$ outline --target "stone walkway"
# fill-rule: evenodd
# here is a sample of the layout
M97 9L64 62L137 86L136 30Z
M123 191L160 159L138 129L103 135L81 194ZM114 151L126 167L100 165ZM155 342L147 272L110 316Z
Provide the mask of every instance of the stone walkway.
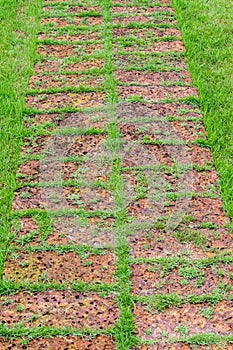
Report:
M0 349L114 350L233 349L233 315L232 302L233 280L232 253L233 241L226 227L228 221L224 214L217 186L218 177L213 165L197 101L197 92L193 86L187 68L181 34L177 28L174 11L167 0L159 1L82 1L82 7L75 1L45 0L41 15L41 30L38 36L38 57L29 84L24 117L25 133L17 176L17 187L13 201L11 242L3 273L5 281L0 298L0 337Z

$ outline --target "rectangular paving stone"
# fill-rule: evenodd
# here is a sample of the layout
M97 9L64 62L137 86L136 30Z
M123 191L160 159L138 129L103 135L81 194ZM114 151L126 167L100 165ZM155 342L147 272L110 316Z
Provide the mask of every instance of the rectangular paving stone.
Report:
M146 228L140 227L140 223L135 222L135 226L132 230L132 235L128 237L131 255L136 258L146 258L169 257L176 255L183 257L189 257L194 259L212 257L217 253L223 253L225 252L231 254L233 251L233 239L230 233L225 229L217 229L213 230L192 228L187 227L182 229L178 227L174 230L165 224L165 232L162 230Z
M67 291L52 291L51 290L44 292L39 292L31 294L24 292L19 293L9 296L2 296L0 299L1 311L0 320L3 325L10 327L15 326L19 322L27 328L42 326L42 325L52 327L74 327L80 329L93 328L106 329L114 325L118 316L118 312L113 297L101 298L98 294L94 293L84 294Z
M133 96L136 96L146 100L153 101L157 101L168 98L175 98L173 99L184 98L190 96L198 97L197 96L197 92L195 88L187 87L173 87L153 86L145 87L139 86L141 87L135 86L129 86L127 87L118 87L119 97L121 99L125 99L129 98Z
M141 53L150 53L148 54L155 53L162 53L175 52L180 53L185 51L185 48L182 41L176 40L173 41L157 42L150 43L146 45L142 46L136 43L134 45L134 43L130 46L127 45L125 48L124 43L121 46L121 43L114 43L113 45L113 49L114 53L117 53L118 49L124 52L128 52L137 51Z
M43 221L40 228L36 222L36 219L28 217L23 217L12 223L11 233L13 234L11 245L13 247L21 248L27 246L33 246L45 243L49 245L65 245L78 244L98 248L113 247L115 242L114 237L114 219L111 217L106 217L92 216L85 218L73 215L73 216L56 215L49 217L51 224L49 227Z
M195 166L205 166L212 163L212 158L209 150L200 147L195 145L188 145L180 143L176 144L161 144L161 142L155 142L155 144L147 142L145 144L138 141L125 140L121 147L120 152L119 152L122 157L122 166L132 167L135 166L165 165L169 166L177 164L181 166L186 166L190 167Z
M77 282L79 281L83 281L87 283L112 283L114 280L113 276L114 270L114 257L112 254L92 255L86 258L82 258L73 252L59 254L52 252L41 252L27 253L20 251L17 259L13 258L12 255L8 255L4 266L3 277L6 280L14 282L22 282L26 280L31 283L42 282L46 283L48 282L69 283L73 281Z
M137 29L127 28L122 27L120 28L113 28L113 38L119 38L127 36L132 36L138 38L142 38L150 41L151 40L159 38L168 36L181 37L181 34L179 30L174 28L152 28Z
M185 295L200 295L212 293L216 288L223 283L228 286L233 288L233 281L231 277L233 274L233 265L220 263L210 267L202 268L196 268L191 266L183 267L178 267L171 270L169 272L163 271L162 267L158 264L136 264L131 266L132 293L138 295L152 295L158 293L177 294L182 296ZM189 264L193 264L191 260Z
M159 6L150 7L144 8L146 7L136 6L111 6L112 14L131 14L135 15L135 14L139 15L144 14L149 14L147 13L153 14L159 12L170 13L174 13L174 9L170 7L163 6L159 7Z
M195 145L188 145L184 147L182 146L175 146L177 147L166 145L167 152L174 154L176 159L177 163L185 165L191 164L195 164L199 166L203 166L207 164L205 163L212 164L212 157L209 149L200 146L193 144Z
M223 205L222 201L218 198L203 198L197 197L199 198L193 198L189 201L188 210L188 215L192 215L198 224L211 222L219 227L224 227L229 221L224 211L223 210ZM182 200L181 198L180 203ZM173 206L173 202L172 205L170 206Z
M89 350L97 350L101 349L110 350L114 350L115 346L114 342L110 337L103 335L99 335L92 338L76 337L67 336L63 338L59 337L38 339L35 339L28 342L26 346L21 344L22 339L18 340L10 340L8 341L0 338L0 350L12 350L14 349L21 350L25 349L30 350L44 350L42 349L51 350L56 350L60 349L72 350L76 349Z
M152 141L159 140L165 143L169 143L169 142L174 144L191 143L200 138L206 141L206 136L204 127L200 124L193 123L192 121L182 122L162 120L153 121L153 118L149 119L145 117L143 123L143 119L139 120L138 125L133 118L132 122L131 119L119 121L118 128L122 138L126 140L138 141L140 140L143 142L144 137L148 141Z
M53 56L57 58L63 58L68 57L75 54L75 47L74 47L71 45L48 45L42 44L44 45L40 45L37 49L37 54L45 56Z
M81 93L69 92L62 92L60 93L48 94L44 94L33 96L27 96L26 101L26 106L29 108L35 108L44 110L48 110L56 108L72 107L76 108L89 107L96 107L104 104L106 97L104 93L94 92L85 92Z
M193 199L191 194L183 195L178 199L170 202L168 197L167 200L165 191L160 190L160 192L156 191L151 191L148 196L140 196L131 199L129 204L127 207L127 212L131 219L137 223L147 223L145 222L153 223L157 221L160 217L169 216L169 222L167 225L167 230L169 231L177 228L180 223L185 216L191 216L195 205L194 202L197 198ZM209 223L217 225L220 227L224 227L229 221L222 211L222 215L219 219L217 214L215 218L210 212L204 215L204 220L198 221L199 225L202 223L208 225ZM211 202L213 206L218 203L219 199L208 198ZM201 201L207 198L199 198ZM200 201L200 206L199 211L201 207L201 203L205 203ZM221 212L222 208L219 208L219 213Z
M40 135L33 138L29 137L23 139L23 143L21 149L22 154L28 154L32 155L41 154L47 155L46 160L53 161L66 156L69 151L74 147L75 143L75 136L59 135Z
M220 228L224 227L229 223L229 219L226 216L223 210L223 205L220 199L216 198L201 197L195 197L188 195L182 198L178 198L174 200L163 202L164 210L164 215L168 215L170 223L168 225L168 230L178 226L182 220L185 216L192 217L194 218L194 224L200 226L205 224L207 228L210 223Z
M186 329L186 334L191 336L196 334L209 333L214 333L220 335L229 335L232 331L232 322L233 316L232 301L223 301L213 305L203 304L192 304L182 305L178 307L172 307L160 312L156 310L148 309L146 305L137 304L134 313L137 332L140 337L144 340L152 340L157 341L166 334L166 337L173 337L178 339L182 338L181 329ZM150 334L146 334L148 329L150 330ZM205 316L209 313L211 317Z
M175 72L156 72L148 73L150 72L132 71L128 71L118 70L114 72L115 76L121 84L122 83L123 83L135 85L143 85L147 86L148 85L153 86L164 83L175 84L178 82L184 84L190 84L191 82L190 74L185 71Z
M55 88L76 87L80 85L82 86L96 88L102 85L104 81L103 77L97 76L81 75L69 74L62 75L56 74L51 76L50 75L46 76L45 75L41 76L31 76L28 87L30 89L37 89L41 90L46 89Z
M165 117L178 117L185 120L187 118L196 118L201 119L200 111L194 108L187 104L181 103L175 102L177 103L163 103L143 104L128 102L122 102L117 105L116 112L117 116L120 121L129 120L129 117L131 115L135 124L141 124L145 118L149 119L158 118L162 120Z
M112 210L114 206L114 202L112 193L105 189L91 187L93 188L83 187L78 188L72 187L60 187L42 187L38 188L34 187L30 187L22 188L16 191L15 194L12 206L12 210L36 209L57 210L64 210L68 208L73 209L80 209L89 211L104 210Z
M19 184L26 183L30 182L37 183L41 180L44 180L46 176L47 183L48 182L59 180L67 181L76 178L76 174L78 169L78 164L75 162L67 162L63 163L58 161L52 161L47 162L48 167L49 168L45 169L45 163L35 160L32 160L21 164L18 169L17 175Z
M21 187L24 182L25 186L29 183L37 184L40 182L48 184L53 182L70 181L76 181L89 183L90 182L95 182L100 181L106 183L110 178L111 168L110 163L107 158L102 158L100 153L95 159L72 162L63 162L54 160L49 158L42 162L34 160L23 163L19 166L17 174L17 180Z
M103 69L104 62L100 59L94 59L93 57L93 60L89 59L75 63L66 63L60 59L58 57L58 60L52 60L46 59L42 61L35 64L34 67L34 73L38 75L42 75L46 73L48 74L54 72L61 72L59 71L68 72L78 72L94 70L95 71L101 69Z
M123 13L119 15L115 14L112 19L112 23L115 25L119 25L124 26L130 25L132 23L141 23L139 24L150 23L158 24L165 23L175 25L177 25L177 22L174 17L173 17L161 12L158 16L157 12L156 16L143 14L131 14L126 17Z
M125 48L121 48L120 51L115 52L114 57L114 62L117 69L123 69L126 71L131 71L152 72L176 72L183 71L187 68L186 61L184 57L176 57L167 53L160 52L162 53L156 52L158 53L148 52L146 53L141 50L132 50L132 46L130 46L130 49Z
M57 128L69 127L74 128L80 128L91 129L93 128L98 129L102 129L108 125L109 119L105 111L98 111L96 112L85 113L80 112L76 113L65 113L57 114L59 113L43 114L38 114L27 116L24 121L24 125L26 128L35 125L39 125L47 123L54 123Z
M74 55L81 56L81 54L93 54L95 53L103 50L103 45L101 44L75 45L58 45L60 44L54 45L50 45L42 44L44 45L40 45L37 49L37 53L38 55L42 55L46 57L48 57L52 56L59 59L63 58L67 58Z
M57 27L62 28L70 25L85 26L91 26L100 25L103 23L103 19L100 17L90 17L92 16L85 17L73 16L68 19L57 17L46 18L42 18L40 19L40 23L43 25L52 24L56 29Z

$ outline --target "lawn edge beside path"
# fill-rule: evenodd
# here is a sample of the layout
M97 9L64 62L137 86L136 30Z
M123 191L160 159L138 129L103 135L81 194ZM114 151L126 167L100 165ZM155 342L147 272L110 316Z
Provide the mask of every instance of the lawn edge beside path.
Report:
M179 28L183 36L183 40L187 51L187 59L188 65L194 84L198 89L200 101L200 106L203 116L203 121L205 126L214 163L220 178L219 184L225 209L228 216L233 219L233 161L233 102L232 85L233 81L232 34L233 28L232 24L233 10L228 0L207 2L203 0L193 0L189 1L181 0L170 0L175 9L178 21Z
M22 114L24 106L24 100L29 78L31 74L31 69L36 57L36 37L39 27L39 15L42 4L42 0L32 0L28 1L20 0L0 0L0 16L1 20L0 35L1 39L0 46L0 76L1 78L0 89L0 190L0 277L1 275L6 254L7 244L9 237L9 222L8 218L11 211L12 200L15 187L15 176L18 163L23 126L22 123Z

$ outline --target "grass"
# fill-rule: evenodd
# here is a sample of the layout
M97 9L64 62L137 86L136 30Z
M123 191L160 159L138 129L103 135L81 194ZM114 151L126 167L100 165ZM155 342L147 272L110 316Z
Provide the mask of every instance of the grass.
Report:
M204 334L200 334L188 337L185 337L179 341L192 345L209 345L214 344L218 345L223 346L227 344L232 344L233 342L233 337L232 335L226 336L221 336L216 334L210 333L202 333Z
M22 282L0 281L0 295L8 296L9 295L14 294L21 291L36 292L44 292L48 290L61 291L67 290L68 286L73 292L85 293L90 292L102 293L106 293L106 295L117 290L118 286L115 284L100 283L88 284L84 282L76 282L64 283L51 282L43 283L38 282L34 283L26 282ZM5 300L7 301L9 298L6 297ZM3 301L4 303L4 298Z
M193 0L189 1L181 0L172 0L178 19L179 26L181 30L187 51L187 60L194 84L198 89L200 101L200 105L214 162L220 178L220 187L226 212L231 219L233 218L233 135L233 96L232 92L233 76L233 66L232 47L233 41L232 34L233 26L232 22L233 10L231 4L226 0L221 1L215 0L208 2L204 0Z
M124 224L126 220L126 215L124 199L124 185L121 173L120 159L118 154L120 142L120 137L116 122L116 106L118 101L117 88L113 73L114 67L112 47L113 43L112 33L111 12L110 13L111 3L109 0L105 0L103 3L103 12L105 25L104 34L106 59L105 57L106 80L107 106L109 120L108 137L108 146L112 159L112 171L111 180L113 189L116 213L115 246L115 253L117 257L117 260L115 264L117 282L119 287L117 302L119 310L119 316L114 333L116 341L116 348L119 350L125 350L130 348L135 342L132 332L134 331L133 317L131 309L132 309L133 301L130 292L130 278L129 253L124 228Z
M22 129L22 112L24 104L24 97L27 87L28 79L31 73L31 67L35 56L36 36L38 29L38 18L41 5L41 0L34 0L27 2L20 0L0 0L0 11L1 23L0 34L1 38L0 47L1 54L0 59L0 74L1 78L0 85L0 113L1 117L0 122L0 171L1 175L0 192L0 214L1 218L0 235L0 276L6 253L7 236L9 225L8 218L15 185L15 174L17 166Z
M10 328L4 325L0 325L0 333L2 337L10 338L13 339L19 337L23 338L26 342L34 338L40 338L57 337L55 336L61 337L65 337L69 335L78 337L79 336L83 337L85 336L89 337L93 337L99 334L103 334L108 333L101 330L96 330L90 331L89 329L81 330L71 327L67 327L59 328L46 326L30 327L26 328L20 323Z
M97 293L104 298L109 294L114 296L118 309L118 319L114 326L107 329L80 330L76 328L31 327L27 328L17 322L11 329L0 324L0 336L23 338L24 343L33 338L50 337L71 335L84 337L105 334L114 338L117 350L128 350L144 342L136 337L134 319L135 303L146 305L148 312L165 312L168 307L178 307L187 303L194 304L201 303L200 314L209 321L212 317L215 304L223 300L229 300L233 297L227 293L233 290L223 283L208 294L194 295L162 294L158 288L157 294L150 296L131 295L131 264L145 264L151 274L160 271L161 283L165 283L165 278L176 269L182 285L194 283L201 287L204 282L204 268L212 268L218 277L233 278L223 267L232 263L232 256L226 254L218 254L202 259L190 260L188 256L174 255L172 257L132 258L127 238L140 231L149 230L147 240L153 240L153 229L164 231L169 217L160 217L153 224L145 223L138 227L127 214L127 194L123 179L125 171L132 171L136 181L134 188L137 199L148 199L147 192L148 182L143 170L148 169L154 170L155 177L160 172L177 177L183 172L192 169L199 171L210 170L211 166L207 162L204 166L175 164L171 166L156 164L152 166L122 167L120 149L122 142L117 123L117 107L118 101L117 82L114 76L115 65L131 70L151 71L178 70L175 64L183 59L183 53L160 53L144 54L140 52L129 52L127 65L116 61L114 54L114 43L118 42L125 46L132 45L132 37L128 36L117 40L113 38L113 28L118 26L112 24L111 0L98 1L100 12L85 11L80 16L103 16L103 26L93 26L88 29L100 31L104 44L104 50L98 54L74 56L63 59L62 69L69 64L100 58L104 61L103 69L86 71L87 74L99 73L104 75L105 81L103 85L107 98L106 107L80 108L67 107L45 111L49 113L59 112L58 121L40 125L33 124L33 114L44 114L43 110L24 108L24 96L68 91L73 92L90 92L92 88L82 86L42 90L27 90L27 84L31 71L32 62L46 59L35 55L36 37L41 0L32 0L27 4L22 0L1 1L3 24L0 31L4 39L0 44L0 48L7 54L0 57L2 79L1 87L0 113L3 117L0 141L3 151L0 155L3 179L0 195L0 213L2 217L1 238L0 272L5 259L8 240L15 242L8 250L10 259L16 260L21 269L27 267L27 262L20 259L20 253L32 254L38 252L60 254L64 255L72 251L83 258L93 255L102 255L107 252L113 252L112 246L94 247L75 243L71 241L66 244L49 244L45 241L53 231L53 223L75 216L79 227L89 226L88 219L98 217L104 227L104 219L112 218L113 222L111 228L115 236L115 280L111 283L88 283L78 280L58 283L47 279L45 274L41 274L41 280L34 283L19 278L19 282L12 280L0 280L0 292L2 305L9 303L12 295L21 291L33 293L39 292L68 290L79 293ZM106 188L113 193L114 207L112 211L87 211L83 208L74 210L64 208L59 211L48 211L37 209L10 211L13 193L17 186L15 179L17 167L20 162L32 159L43 160L43 155L20 155L19 150L22 138L27 138L26 142L33 141L37 135L64 135L68 136L89 135L97 135L105 133L107 137L106 146L111 171L107 182L90 182L88 186ZM174 1L188 50L188 57L196 86L200 86L201 101L209 138L208 143L200 137L195 143L203 147L211 146L222 182L226 179L226 184L221 186L228 213L230 213L230 195L227 191L230 181L228 162L230 158L230 145L228 135L230 122L226 117L230 109L230 97L226 95L228 81L224 81L224 93L217 95L222 98L221 111L225 111L220 117L220 101L215 101L212 93L220 84L213 79L220 77L219 61L221 54L215 50L210 56L211 45L206 43L208 38L200 37L199 29L190 30L192 24L208 18L208 12L201 16L201 0L192 5L199 16L192 18L191 6L184 1ZM95 111L105 112L108 119L107 126L102 129L88 128L70 128L56 129L57 123L62 120L62 113L77 112L91 113ZM183 338L172 341L201 345L224 342L228 343L232 342L232 335L224 337L213 334L197 334L191 337L188 334L188 328L178 324L177 330ZM207 239L201 232L188 229L173 231L173 235L179 243L191 243L199 247L206 245ZM51 3L52 11L43 13L47 17L58 15L65 18L72 18L72 14L67 15L68 5L77 4L75 0L64 3ZM30 218L37 224L36 228L21 236L20 218ZM201 197L200 194L185 192L167 192L167 199L176 201L179 197L196 196ZM178 121L199 120L185 115L189 110L181 109L178 117L166 116L167 121ZM78 177L67 181L50 183L49 186L83 186ZM84 32L84 28L69 26L55 30L56 34ZM145 136L140 143L161 145L165 143L174 144L172 139L151 141ZM80 165L86 160L81 156L68 156L58 160L76 162ZM48 187L47 183L27 183L18 184L18 188L23 187ZM135 95L127 100L136 104L147 103L140 96ZM179 99L196 108L198 104L194 97ZM214 231L218 227L210 222L206 222L200 227ZM149 5L149 0L133 2L142 6ZM71 198L76 205L80 199L78 194L74 194ZM186 216L184 225L192 224L193 219ZM21 197L27 199L30 195L26 188ZM158 13L154 19L164 18L164 13ZM212 75L208 76L208 72L212 71L213 61L216 69ZM131 23L125 27L137 28L137 23ZM29 127L23 130L23 116ZM211 198L214 194L210 191L202 194ZM19 304L15 311L22 313L23 307ZM135 38L135 43L141 46L145 43ZM13 232L9 235L9 224L10 218ZM95 3L90 0L86 0L84 6ZM127 52L118 52L118 57L127 55ZM222 48L225 53L224 59L229 63L230 59ZM149 328L146 335L154 337ZM90 262L82 261L83 266L88 266ZM224 160L220 159L219 150L221 150ZM201 26L213 26L209 22ZM175 102L165 99L159 102ZM195 60L203 65L194 65ZM174 38L168 37L161 40L170 40ZM43 42L54 44L53 40ZM218 12L216 20L222 16ZM145 128L137 131L145 133ZM29 245L36 240L37 245ZM134 117L135 125L139 120ZM200 39L198 43L191 41ZM221 31L222 38L226 39ZM66 234L61 232L63 238ZM148 26L138 25L143 28ZM66 72L60 72L65 76Z
M44 18L56 17L67 18L74 16L83 17L83 18L91 16L94 17L100 17L101 15L101 13L97 11L92 10L88 11L83 11L76 14L75 15L70 12L67 16L67 11L69 8L68 6L64 6L61 4L53 4L52 8L54 9L51 11L47 11L45 10L42 14ZM61 6L56 6L56 5L60 5Z

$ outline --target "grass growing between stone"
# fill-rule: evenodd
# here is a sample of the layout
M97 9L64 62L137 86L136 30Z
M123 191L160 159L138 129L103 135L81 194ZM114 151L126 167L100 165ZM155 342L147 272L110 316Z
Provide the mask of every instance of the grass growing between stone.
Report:
M200 106L203 114L203 118L215 165L220 177L220 187L224 202L225 208L229 217L233 218L233 165L232 161L233 157L233 103L232 86L233 80L232 35L233 27L232 22L233 10L231 4L226 0L220 2L216 0L209 2L202 0L193 0L188 2L184 0L172 0L177 16L179 25L187 51L187 60L194 84L198 89L200 100Z
M14 110L5 110L5 127L2 140L9 143L11 152L5 150L4 159L5 208L1 209L5 217L1 263L3 271L0 282L0 303L2 315L0 321L0 340L6 347L8 339L14 344L42 347L87 349L86 344L112 350L155 349L157 343L162 348L189 346L233 343L228 316L232 299L231 241L223 226L225 222L220 209L213 210L215 204L220 206L214 179L218 175L213 171L209 153L204 152L209 145L202 134L197 100L181 72L186 70L184 55L175 36L170 47L165 40L158 48L153 48L153 42L135 39L135 45L131 46L131 39L116 36L116 9L123 7L110 0L98 1L86 0L82 7L73 0L46 2L42 11L41 23L56 28L48 42L41 30L36 42L36 27L28 50L22 51L6 75L6 93L2 95ZM71 38L56 42L57 34L80 35L86 31L88 23L103 23L97 26L90 24L91 33L96 27L101 44L96 52L92 47L85 53L73 50ZM185 211L182 220L172 226L171 221L179 200L188 201L192 210ZM179 146L181 150L187 145L193 153L184 164L171 157ZM39 1L23 6L25 17L38 19L40 7ZM152 10L153 1L132 1L130 6L138 6L137 11ZM184 173L193 171L195 180L190 188L180 186ZM27 56L28 68L17 76L17 68ZM183 137L177 140L170 132L174 126L183 132ZM13 41L9 33L16 31L13 25L7 29L9 46ZM32 60L35 64L34 72L26 89ZM169 15L165 5L161 15L174 20L174 14ZM166 93L170 86L179 94L174 97ZM121 12L120 17L127 25L128 15ZM101 84L94 88L95 77L101 77ZM78 23L77 27L69 31L69 23ZM209 216L197 216L208 208ZM155 16L141 16L140 20L146 21ZM37 3L37 12L32 12L31 5ZM151 95L146 85L159 95ZM14 82L21 76L19 89ZM156 203L164 208L157 213ZM85 6L100 5L94 10ZM148 53L141 51L146 43ZM17 31L22 39L21 26ZM141 74L138 84L133 82ZM207 186L212 177L213 186ZM196 326L189 322L193 317ZM13 9L6 18L12 17ZM38 56L34 55L36 44ZM133 51L124 51L129 46ZM104 97L97 94L100 89ZM17 56L13 49L12 58ZM167 121L168 130L163 127ZM181 79L177 84L176 75Z

